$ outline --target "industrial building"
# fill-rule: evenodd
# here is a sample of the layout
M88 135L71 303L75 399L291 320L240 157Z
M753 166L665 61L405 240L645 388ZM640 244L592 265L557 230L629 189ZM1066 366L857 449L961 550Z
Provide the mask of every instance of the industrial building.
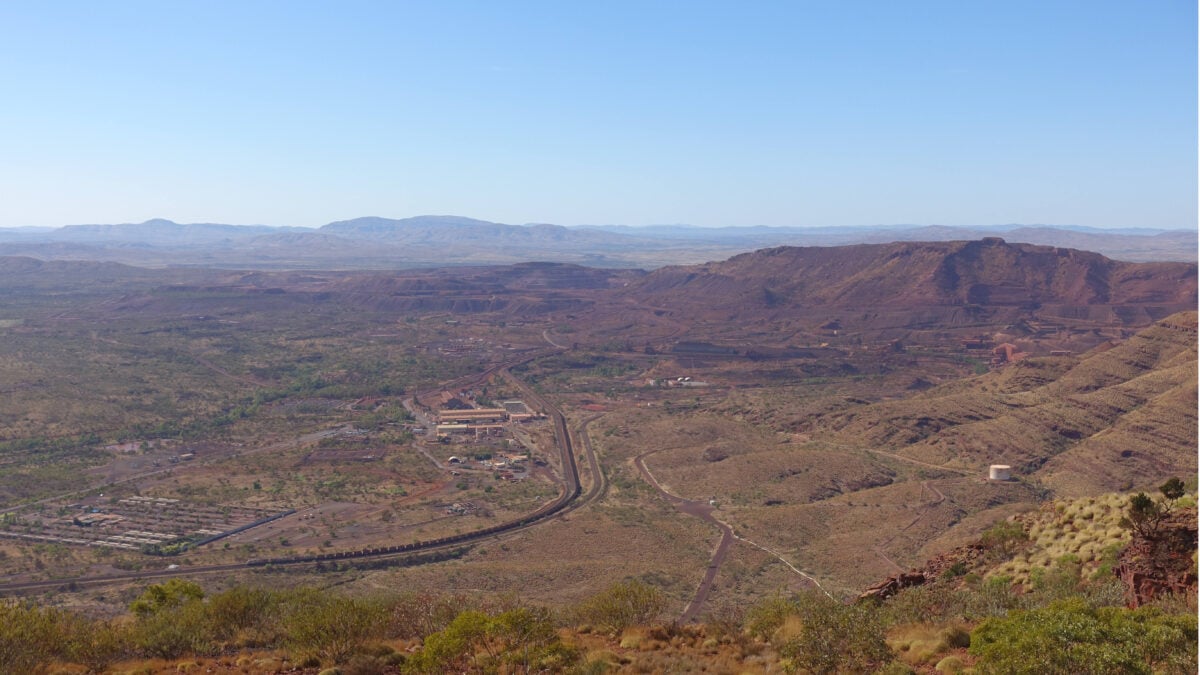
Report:
M436 412L439 425L455 424L497 423L507 420L507 411L503 408L477 408L460 410L448 409L441 409Z

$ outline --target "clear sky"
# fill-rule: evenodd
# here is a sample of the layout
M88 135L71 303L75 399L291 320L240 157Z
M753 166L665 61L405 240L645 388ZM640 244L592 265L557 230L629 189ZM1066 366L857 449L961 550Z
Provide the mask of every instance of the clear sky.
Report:
M0 2L0 226L139 221L154 217L193 222L313 226L364 215L456 214L503 222L814 226L906 223L964 225L1032 223L1185 228L1197 224L1197 0L948 0L698 1L261 2L250 0L75 2Z

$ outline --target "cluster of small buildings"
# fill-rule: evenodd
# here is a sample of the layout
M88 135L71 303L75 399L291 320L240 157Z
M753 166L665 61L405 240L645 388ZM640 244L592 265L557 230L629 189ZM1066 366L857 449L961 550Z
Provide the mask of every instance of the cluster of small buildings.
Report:
M477 437L500 433L506 422L521 422L534 418L535 414L520 400L502 402L502 407L494 408L440 409L435 413L437 437L441 437L456 434L474 433Z
M996 346L992 351L992 357L990 363L991 367L995 368L1018 361L1029 355L1020 351L1016 345L1009 343L1003 343Z
M497 469L501 469L511 467L523 463L528 459L525 455L506 453L492 459L480 461L480 465L486 468Z
M501 469L510 467L514 467L527 461L528 458L524 454L502 453L498 457L478 460L478 464L482 467L488 469ZM448 463L453 464L466 464L468 461L456 456L452 456L448 458Z
M980 336L973 338L961 340L963 349L967 351L990 352L989 366L993 368L998 368L1017 361L1030 355L1029 353L1021 351L1017 345L1007 342L994 345L992 340L985 336Z
M115 514L92 512L75 516L72 520L73 525L84 527L101 526L101 527L113 524L125 520L123 516Z

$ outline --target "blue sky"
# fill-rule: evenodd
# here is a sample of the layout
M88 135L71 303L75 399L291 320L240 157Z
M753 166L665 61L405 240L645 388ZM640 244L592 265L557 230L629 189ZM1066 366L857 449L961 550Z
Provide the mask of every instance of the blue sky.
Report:
M503 222L813 226L905 223L962 225L1040 223L1193 228L1197 221L1197 21L1195 0L1104 1L652 2L155 2L0 2L0 226L139 221L149 219L312 226L363 215L456 214Z

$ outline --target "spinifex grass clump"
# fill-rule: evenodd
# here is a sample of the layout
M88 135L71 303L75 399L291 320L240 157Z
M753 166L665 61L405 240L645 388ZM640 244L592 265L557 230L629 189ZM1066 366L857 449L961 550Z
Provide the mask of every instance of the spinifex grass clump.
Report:
M1056 501L1020 519L1028 536L1030 546L1015 553L1012 559L993 568L987 575L993 577L1009 577L1013 583L1028 585L1034 570L1050 568L1059 561L1068 560L1080 565L1083 573L1092 576L1109 571L1117 553L1129 540L1129 531L1121 526L1130 497L1116 493L1099 496Z

